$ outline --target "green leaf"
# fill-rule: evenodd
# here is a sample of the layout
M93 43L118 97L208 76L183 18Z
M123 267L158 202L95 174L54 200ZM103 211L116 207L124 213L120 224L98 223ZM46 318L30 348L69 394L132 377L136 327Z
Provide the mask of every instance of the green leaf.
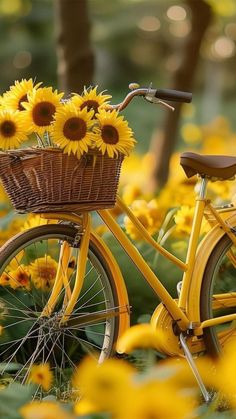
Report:
M13 363L4 364L6 363L1 363L0 366L0 373L3 372L5 373L17 371L21 368L22 368L22 365L21 364L12 362Z
M17 419L21 417L18 411L23 405L31 401L33 395L35 391L35 387L32 385L26 385L24 386L20 384L16 383L12 383L9 387L0 391L0 417L6 419Z
M177 207L172 209L167 213L167 214L163 222L158 235L157 241L158 243L160 242L167 231L168 230L174 225L174 216L178 210L179 208Z

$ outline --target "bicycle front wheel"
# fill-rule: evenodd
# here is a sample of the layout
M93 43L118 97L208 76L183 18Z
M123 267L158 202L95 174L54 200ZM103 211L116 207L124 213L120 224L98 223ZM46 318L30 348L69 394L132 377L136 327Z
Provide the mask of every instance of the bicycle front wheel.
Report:
M203 278L201 293L201 319L202 321L220 316L231 314L236 312L236 249L229 237L224 235L213 250L207 263ZM223 352L224 346L230 343L231 339L236 338L236 321L229 321L213 327L205 328L204 331L204 340L206 347L208 353L214 357L218 357Z
M104 258L98 250L93 242L90 242L85 276L83 288L67 323L61 322L69 294L73 288L77 268L78 253L80 249L78 230L72 226L60 224L52 224L34 228L19 234L7 242L0 251L0 323L3 328L0 338L0 361L4 365L1 373L9 375L15 380L25 383L28 379L31 368L34 364L49 363L55 378L54 387L59 397L68 392L71 375L82 357L88 354L94 357L100 362L111 355L118 331L119 325L119 309L115 281ZM50 315L42 316L42 312L51 294L59 263L61 263L60 255L61 247L66 241L69 246L70 254L66 270L67 286L61 287L54 307Z

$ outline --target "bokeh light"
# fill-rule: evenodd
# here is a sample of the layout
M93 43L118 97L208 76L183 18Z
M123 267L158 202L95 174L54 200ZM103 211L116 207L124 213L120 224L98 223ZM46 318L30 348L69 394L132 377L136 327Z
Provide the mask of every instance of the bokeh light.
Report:
M17 52L14 57L13 62L14 67L18 69L22 69L27 67L31 64L32 60L32 56L30 52L25 50L23 50Z
M182 21L186 18L187 14L185 9L181 6L175 5L170 7L169 7L167 11L167 15L170 20L178 21Z
M233 41L227 37L225 36L220 36L222 37L218 37L215 42L212 46L211 50L213 54L216 58L220 58L222 59L229 58L233 56L235 52L235 45Z
M179 67L181 63L181 56L180 58L179 54L171 54L167 59L165 65L166 70L170 72L172 72L176 71Z
M144 31L151 32L153 32L159 30L161 26L160 21L157 17L153 16L144 16L138 23L139 30L140 29Z
M228 23L225 27L225 32L226 36L233 40L236 40L236 23Z
M169 30L172 35L176 37L183 38L187 36L190 33L191 29L191 23L187 20L182 22L175 21L177 22L172 22L169 26Z

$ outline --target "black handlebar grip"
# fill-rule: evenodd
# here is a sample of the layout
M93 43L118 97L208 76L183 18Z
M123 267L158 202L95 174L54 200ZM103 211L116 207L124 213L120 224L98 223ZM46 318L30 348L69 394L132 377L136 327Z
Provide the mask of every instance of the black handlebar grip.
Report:
M155 95L156 98L163 100L177 102L181 102L190 103L192 100L192 93L188 92L179 91L168 89L157 89Z

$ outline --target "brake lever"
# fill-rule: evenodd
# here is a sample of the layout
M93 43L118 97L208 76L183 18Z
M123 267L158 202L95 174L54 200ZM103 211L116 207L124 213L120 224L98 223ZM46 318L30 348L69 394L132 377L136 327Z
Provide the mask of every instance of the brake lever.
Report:
M175 111L175 107L174 107L163 101L155 97L156 90L154 89L152 89L152 82L149 86L147 93L144 97L148 102L155 104L159 104L167 108L172 111Z
M163 101L153 96L151 96L147 95L143 97L149 102L155 104L159 104L167 108L172 111L175 111L175 107L174 107Z

